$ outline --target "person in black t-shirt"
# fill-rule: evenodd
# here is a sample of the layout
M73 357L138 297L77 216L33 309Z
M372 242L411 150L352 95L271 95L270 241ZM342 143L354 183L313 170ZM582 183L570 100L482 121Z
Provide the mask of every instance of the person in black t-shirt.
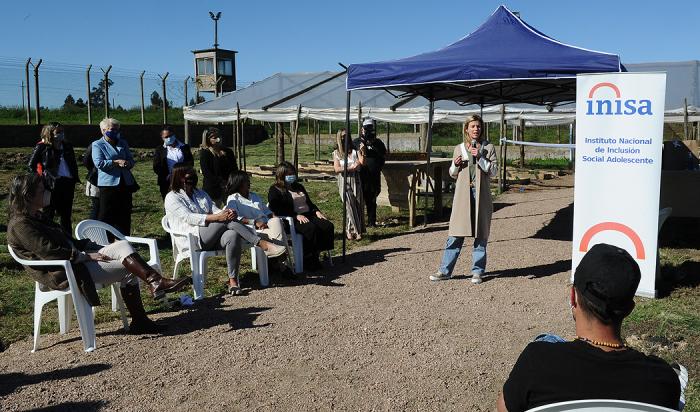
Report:
M634 295L641 277L639 266L624 249L605 244L596 244L582 259L576 270L570 296L570 304L577 335L576 339L570 342L548 335L529 344L520 355L503 387L503 391L497 402L497 410L510 412L523 411L540 406L560 402L589 399L610 399L634 401L675 409L679 407L681 389L677 375L673 368L660 358L649 356L627 347L621 336L622 321L634 308Z
M377 206L376 199L381 191L381 172L385 162L386 148L383 142L377 138L372 119L366 119L363 123L359 139L355 139L354 144L356 149L364 156L365 162L360 170L363 195L367 212L367 226L371 227L376 226L376 210Z

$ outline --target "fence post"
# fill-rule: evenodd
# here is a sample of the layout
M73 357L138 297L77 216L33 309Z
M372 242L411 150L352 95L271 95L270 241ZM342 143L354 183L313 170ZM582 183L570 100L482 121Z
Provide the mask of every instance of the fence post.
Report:
M145 71L141 71L143 72L140 75L140 84L141 110L141 125L145 124L145 106L144 93L143 78L145 74Z
M36 106L35 117L37 125L41 124L40 105L39 77L39 68L42 63L42 59L39 59L38 64L34 66L35 91L35 102Z
M187 76L184 81L184 100L183 111L185 106L188 106L188 82L190 78L190 76Z
M109 118L109 73L112 67L112 65L111 65L106 69L108 70L100 69L103 71L104 75L104 85L103 83L104 91L103 93L104 101L105 118Z
M87 68L86 73L87 95L87 107L88 125L92 124L92 109L91 96L91 92L90 73L92 65L90 64Z
M159 76L162 81L162 92L163 98L162 96L163 104L162 106L163 110L163 124L167 124L167 107L168 101L167 103L166 86L166 80L170 72L166 72L164 76L160 76L160 73Z
M25 67L26 83L27 88L26 93L27 102L26 107L26 118L27 124L31 124L31 101L30 103L31 96L30 92L29 71L29 66L31 63L31 58L29 58L26 63Z

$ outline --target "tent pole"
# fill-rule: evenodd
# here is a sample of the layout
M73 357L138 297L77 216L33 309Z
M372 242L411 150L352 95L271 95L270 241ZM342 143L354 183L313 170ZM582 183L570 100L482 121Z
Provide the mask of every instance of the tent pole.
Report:
M387 154L390 153L390 122L388 122L386 123L387 129L386 133L387 139L387 146L386 144L387 150Z
M297 111L296 122L294 123L293 138L293 147L292 162L298 174L298 137L300 125L300 121L301 105L299 105Z
M345 262L346 256L346 242L347 220L347 192L345 187L343 187L343 229L341 239L342 237L342 256L343 262ZM350 122L351 91L347 90L346 113L346 138L352 141L351 137ZM343 183L346 187L348 157L347 148L344 148L344 156ZM345 141L341 141L341 145L345 145Z
M237 101L236 124L236 140L235 138L236 146L236 150L235 150L237 158L239 171L243 169L243 165L241 145L241 133L242 127L241 123L240 108Z
M688 105L687 98L684 98L684 140L689 140L689 132L688 113Z
M519 141L524 142L525 136L525 120L521 116L520 120L518 133ZM519 149L520 153L520 168L524 168L525 166L525 146L521 144Z
M501 116L499 124L499 132L498 136L499 142L499 161L501 168L504 168L504 152L505 142L500 142L501 137L505 136L504 130L505 116L505 106L506 105L502 104L501 111ZM500 171L498 175L499 181L499 189L501 193L505 191L505 183L504 179L505 177Z
M429 101L429 109L428 124L426 144L426 183L425 185L426 189L426 193L424 193L424 226L426 226L428 222L427 209L427 192L429 188L430 184L431 153L432 151L432 130L434 110L434 102L431 98Z

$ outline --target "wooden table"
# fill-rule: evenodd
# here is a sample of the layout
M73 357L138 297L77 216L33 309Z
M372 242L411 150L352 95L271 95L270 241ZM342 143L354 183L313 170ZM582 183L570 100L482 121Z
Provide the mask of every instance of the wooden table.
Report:
M409 210L409 224L415 227L418 188L426 169L427 160L407 160L405 161L387 161L384 166L381 179L382 189L377 201L379 205L389 206L396 211ZM448 170L452 160L448 158L431 158L430 173L433 185L434 212L438 215L442 213L442 191L444 179L449 178Z

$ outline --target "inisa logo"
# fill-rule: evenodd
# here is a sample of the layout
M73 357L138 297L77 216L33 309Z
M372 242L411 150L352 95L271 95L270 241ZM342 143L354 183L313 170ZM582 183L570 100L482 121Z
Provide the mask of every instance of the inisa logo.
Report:
M619 89L615 84L607 82L601 82L592 87L588 95L586 102L587 108L586 115L652 115L651 100L645 99L641 100L629 99L623 100ZM594 95L600 88L610 88L616 95L614 100L604 98L594 99Z

